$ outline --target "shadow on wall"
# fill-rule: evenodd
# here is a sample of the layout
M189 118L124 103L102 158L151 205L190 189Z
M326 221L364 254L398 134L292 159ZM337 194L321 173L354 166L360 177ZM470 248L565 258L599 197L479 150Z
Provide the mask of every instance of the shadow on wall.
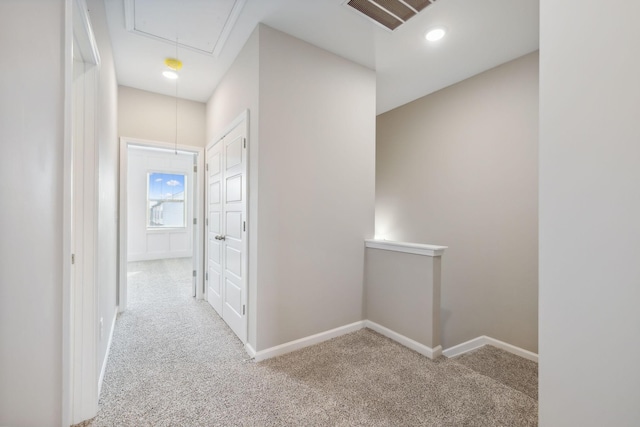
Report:
M475 338L485 335L537 353L538 247L538 53L534 52L381 115L377 119L376 174L376 235L392 240L449 246L442 265L442 303L441 322L443 347L448 348Z

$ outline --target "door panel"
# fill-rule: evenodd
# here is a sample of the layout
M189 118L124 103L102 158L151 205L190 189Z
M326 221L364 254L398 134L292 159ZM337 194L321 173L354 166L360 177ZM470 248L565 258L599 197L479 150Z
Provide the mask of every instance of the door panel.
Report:
M212 212L209 221L210 232L214 234L213 238L215 235L219 235L222 229L222 222L221 213L219 212Z
M222 300L221 278L220 274L216 271L212 270L209 276L209 292L214 292L214 297Z
M212 155L208 163L209 172L210 172L212 176L215 176L220 173L221 168L220 164L220 160L221 158L220 153L212 153Z
M237 277L237 278L241 278L242 274L241 269L241 252L227 245L226 250L226 267L225 274L231 273Z
M242 294L241 289L234 283L230 280L226 280L225 286L226 304L226 308L232 310L235 315L237 316L241 315L242 311L242 300L241 302Z
M221 284L222 268L222 250L220 240L216 239L222 229L222 206L221 167L220 163L221 155L220 151L221 145L216 145L207 151L206 157L208 166L206 171L208 192L206 205L208 222L207 234L207 299L214 309L222 316L223 312L223 292Z
M237 212L227 212L226 214L225 235L227 240L232 239L238 240L242 239L242 217L241 213Z
M226 178L226 202L238 202L242 201L242 175L236 175L232 177Z
M246 343L247 329L246 305L247 301L247 256L246 205L247 201L246 158L246 121L242 121L223 138L207 146L208 178L208 248L209 252L207 268L209 272L208 293L207 299L243 343Z
M242 150L243 138L239 136L230 142L227 146L225 160L226 158L226 166L227 170L239 165L242 163Z
M210 184L210 203L212 204L216 204L220 203L221 198L220 191L221 190L219 182L215 182Z

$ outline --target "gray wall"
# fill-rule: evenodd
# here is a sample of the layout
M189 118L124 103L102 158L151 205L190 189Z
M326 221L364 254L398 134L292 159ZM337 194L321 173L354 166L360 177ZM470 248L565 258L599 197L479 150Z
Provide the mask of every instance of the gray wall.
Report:
M609 426L629 427L640 425L640 308L640 126L638 118L640 111L640 56L640 27L637 22L640 11L640 2L611 1L603 8L601 2L572 0L561 1L541 0L540 91L541 106L540 157L540 425L544 427L582 426L586 427Z
M364 261L364 239L373 235L375 126L375 77L374 72L261 24L252 36L229 72L207 104L207 138L212 138L244 109L250 109L250 191L249 236L250 242L249 343L258 351L361 320Z
M260 223L258 281L258 351L361 320L364 262L364 239L372 237L374 216L375 134L375 72L268 27L260 27L260 108L259 219Z
M432 349L440 345L440 301L441 257L435 257L370 248L367 248L365 262L364 319L369 320L422 344Z
M537 267L538 52L525 56L379 116L377 122L376 197L376 236L385 239L449 246L442 260L442 344L445 349L482 335L487 335L531 351L537 352Z
M176 138L176 102L174 97L157 94L125 86L118 86L118 130L119 136L162 142L174 143ZM178 144L200 147L206 145L205 131L206 127L206 104L183 99L178 99Z

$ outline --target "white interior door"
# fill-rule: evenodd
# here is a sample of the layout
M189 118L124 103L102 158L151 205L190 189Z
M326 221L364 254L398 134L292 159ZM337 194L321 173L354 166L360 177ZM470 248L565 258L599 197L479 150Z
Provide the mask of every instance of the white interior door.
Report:
M85 2L81 0L70 1L73 35L70 52L73 63L70 85L66 89L71 108L67 120L69 127L69 157L65 159L65 168L69 174L69 224L68 233L70 258L65 260L65 270L69 266L68 294L64 296L63 319L63 398L62 418L65 425L76 424L93 417L97 414L100 382L100 362L97 347L102 332L98 317L98 294L96 289L98 197L96 120L98 79L100 60Z
M207 187L208 191L207 210L208 217L207 244L208 251L207 264L208 279L207 284L207 299L239 338L246 344L247 332L247 317L246 313L247 291L247 240L246 236L247 192L246 168L247 164L246 135L246 118L238 124L221 139L207 147L208 178Z
M207 186L207 225L206 229L207 239L207 264L206 269L207 299L220 316L223 316L222 289L222 241L218 238L222 233L222 169L222 155L221 151L222 143L216 143L212 148L207 147L206 160L207 158Z

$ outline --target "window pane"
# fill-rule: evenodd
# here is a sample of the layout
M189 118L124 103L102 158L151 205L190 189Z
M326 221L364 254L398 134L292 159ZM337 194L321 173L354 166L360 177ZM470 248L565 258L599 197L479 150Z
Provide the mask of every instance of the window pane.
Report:
M180 227L185 227L185 205L186 175L179 174L159 173L148 173L148 194L147 198L148 214L148 227L156 228L169 227L173 228Z

